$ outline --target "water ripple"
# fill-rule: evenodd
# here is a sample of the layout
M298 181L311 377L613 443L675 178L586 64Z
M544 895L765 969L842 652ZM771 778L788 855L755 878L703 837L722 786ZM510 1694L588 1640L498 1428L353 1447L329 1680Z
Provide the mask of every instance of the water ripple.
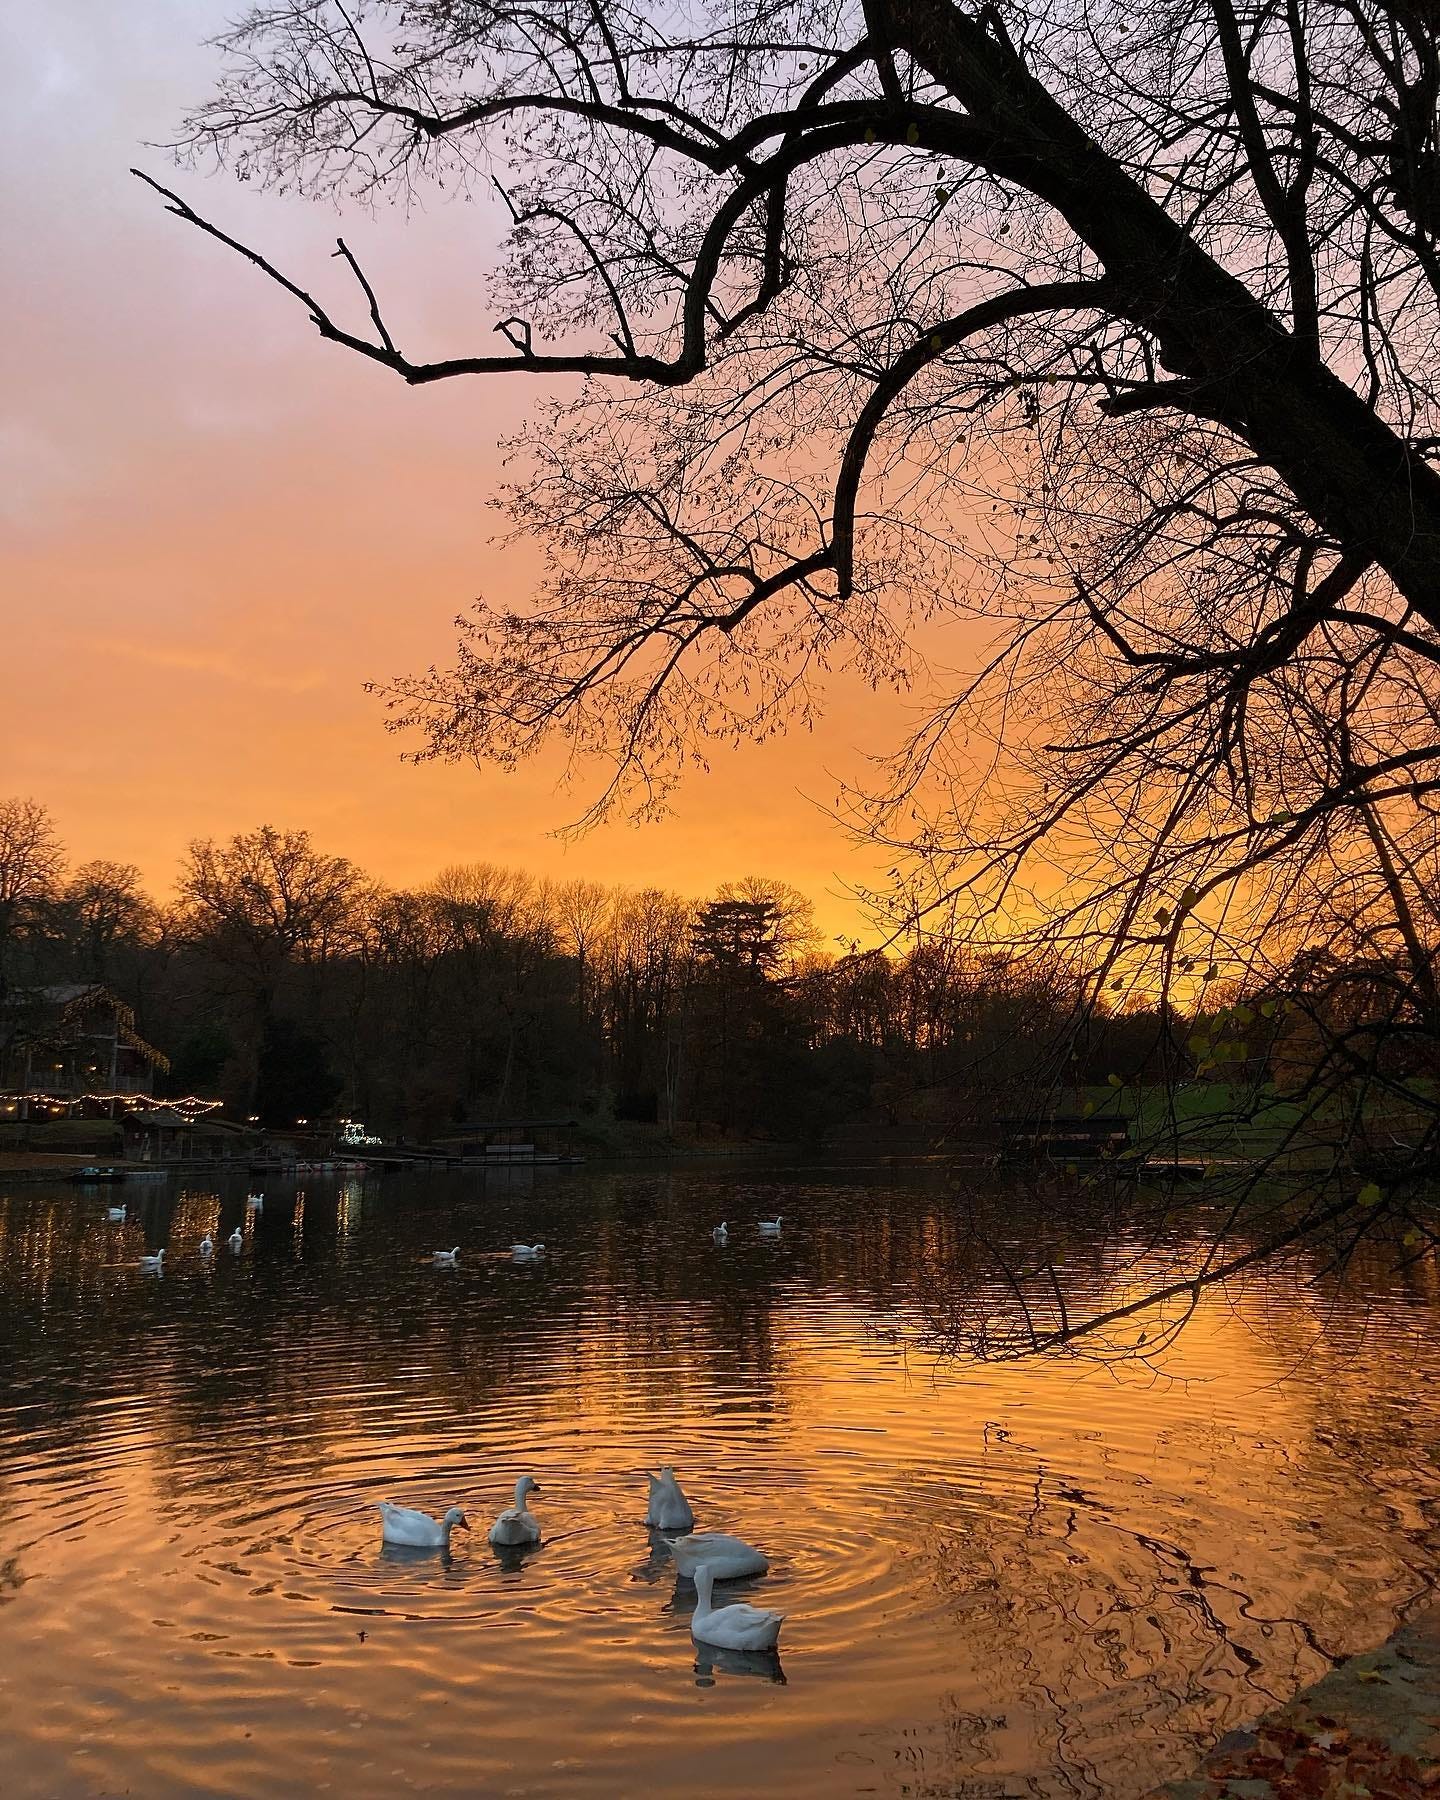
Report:
M915 1344L918 1309L970 1279L951 1188L925 1175L707 1171L482 1183L470 1177L273 1191L260 1218L244 1219L243 1194L149 1186L122 1227L76 1189L0 1195L0 1648L10 1735L7 1800L130 1789L155 1800L210 1793L270 1800L315 1792L568 1795L1006 1791L1132 1795L1189 1761L1194 1742L1246 1717L1385 1625L1420 1581L1440 1513L1432 1295L1371 1285L1316 1333L1317 1301L1302 1280L1237 1288L1205 1308L1162 1381L1092 1374L1062 1363L983 1367L937 1362ZM678 1467L703 1529L733 1531L765 1547L772 1568L730 1594L787 1612L781 1658L728 1658L691 1645L693 1591L644 1517L647 1467ZM468 1512L449 1556L383 1550L376 1501ZM525 1472L537 1476L544 1543L531 1553L496 1554L484 1531ZM1075 1303L1109 1279L1098 1239L1067 1276ZM202 1263L195 1244L240 1222L246 1252ZM553 1251L541 1265L510 1264L508 1242L542 1237ZM141 1280L134 1259L166 1243L165 1278ZM436 1271L429 1250L457 1241L461 1265ZM752 1221L780 1211L786 1234L761 1241ZM708 1236L720 1215L733 1223L723 1251Z

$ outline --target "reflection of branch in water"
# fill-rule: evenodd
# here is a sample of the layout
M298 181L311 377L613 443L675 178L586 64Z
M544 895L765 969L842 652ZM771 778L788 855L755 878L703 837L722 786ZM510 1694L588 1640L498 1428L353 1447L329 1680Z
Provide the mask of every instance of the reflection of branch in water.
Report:
M1109 1516L1101 1501L1074 1484L1054 1486L1054 1499L1065 1503L1066 1510L1059 1534L1061 1541L1070 1541L1077 1533L1082 1508L1091 1522L1103 1526L1117 1536L1129 1538L1161 1562L1169 1562L1179 1569L1193 1596L1195 1606L1209 1634L1245 1667L1248 1681L1264 1667L1263 1660L1233 1636L1208 1599L1211 1592L1227 1593L1237 1600L1239 1616L1262 1627L1291 1625L1319 1660L1333 1667L1344 1658L1323 1646L1309 1622L1291 1615L1260 1616L1254 1612L1254 1597L1241 1588L1206 1577L1215 1575L1213 1567L1197 1563L1182 1546L1120 1523ZM1049 1474L1042 1464L1036 1471L1029 1507L1024 1515L1026 1537L1043 1536L1042 1517L1048 1503L1044 1488ZM1160 1634L1168 1657L1173 1647L1157 1615L1150 1614L1145 1616ZM1127 1610L1136 1610L1136 1602L1118 1601ZM1277 1698L1262 1686L1259 1691L1268 1699Z
M13 1600L28 1578L23 1573L18 1555L12 1555L0 1561L0 1605Z
M967 1654L981 1683L1031 1707L1044 1742L1044 1775L1035 1793L1096 1797L1113 1792L1115 1766L1110 1738L1122 1707L1126 1729L1185 1757L1197 1732L1213 1732L1275 1705L1301 1683L1338 1659L1306 1619L1265 1613L1255 1595L1170 1538L1117 1522L1090 1488L1054 1475L1041 1464L1027 1477L1009 1520L984 1518L968 1523L964 1534L931 1545L935 1583L957 1607ZM989 1792L978 1771L993 1765L999 1745L987 1741L986 1721L957 1712L940 1726L948 1741L944 1752L914 1745L905 1753L918 1767L913 1793ZM1277 1626L1293 1634L1293 1655L1288 1662L1266 1641L1262 1654L1245 1639L1251 1627L1268 1639ZM1034 1454L990 1434L995 1448ZM1106 1545L1123 1545L1140 1554L1115 1557ZM938 1764L947 1758L948 1787Z
M1214 1567L1197 1563L1181 1545L1123 1525L1106 1515L1100 1503L1074 1488L1059 1490L1062 1498L1092 1508L1094 1517L1116 1535L1130 1538L1162 1562L1170 1562L1179 1570L1189 1588L1195 1605L1209 1633L1247 1668L1247 1683L1264 1668L1263 1660L1234 1637L1211 1603L1210 1594L1227 1594L1236 1600L1239 1615L1262 1629L1283 1624L1292 1627L1318 1659L1331 1668L1344 1660L1343 1655L1324 1648L1309 1622L1292 1615L1261 1616L1254 1611L1255 1598L1244 1589L1224 1581L1208 1579L1216 1574ZM1258 1682L1252 1684L1265 1699L1273 1702L1283 1698Z
M1015 1791L1008 1778L979 1776L974 1772L992 1760L988 1744L993 1734L1003 1731L1007 1723L1005 1716L980 1714L969 1710L951 1693L941 1697L938 1725L907 1730L893 1752L894 1760L903 1767L899 1790L909 1800L993 1800L1004 1800ZM930 1750L924 1739L939 1734L940 1747Z
M1286 1253L1308 1250L1339 1227L1338 1244L1325 1271L1347 1268L1369 1226L1355 1227L1353 1195L1326 1205L1303 1202L1290 1191L1270 1197L1259 1217L1236 1196L1207 1236L1193 1228L1177 1242L1171 1202L1103 1231L1090 1218L1088 1273L1096 1279L1099 1296L1072 1280L1059 1250L1017 1259L1004 1235L986 1227L983 1217L972 1211L968 1242L980 1253L968 1259L959 1280L946 1281L942 1270L921 1293L922 1336L933 1349L995 1362L1062 1350L1101 1361L1134 1360L1151 1363L1170 1347L1195 1314L1203 1295L1248 1271L1280 1265ZM1075 1217L1040 1213L1040 1230L1050 1239L1074 1229ZM1196 1207L1215 1215L1214 1204L1202 1201ZM1013 1234L1013 1213L1005 1222Z

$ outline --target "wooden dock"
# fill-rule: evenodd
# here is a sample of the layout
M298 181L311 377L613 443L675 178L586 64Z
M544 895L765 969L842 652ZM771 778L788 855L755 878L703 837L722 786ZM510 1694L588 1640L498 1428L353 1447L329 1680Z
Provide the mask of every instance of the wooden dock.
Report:
M1000 1137L999 1161L1003 1165L1043 1162L1083 1164L1114 1160L1130 1147L1129 1126L1123 1119L1056 1115L997 1120Z

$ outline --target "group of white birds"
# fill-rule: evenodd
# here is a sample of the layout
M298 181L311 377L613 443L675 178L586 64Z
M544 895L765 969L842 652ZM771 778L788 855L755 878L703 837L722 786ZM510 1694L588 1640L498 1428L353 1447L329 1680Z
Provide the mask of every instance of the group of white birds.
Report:
M644 1524L665 1535L680 1575L694 1582L698 1600L691 1619L692 1636L701 1643L737 1651L773 1651L785 1615L738 1602L714 1606L713 1583L766 1574L770 1564L762 1551L737 1536L715 1532L694 1533L694 1512L671 1467L649 1475L649 1502ZM379 1501L383 1542L411 1549L448 1549L453 1530L470 1526L463 1509L452 1506L440 1520L420 1510ZM541 1543L541 1526L528 1507L529 1496L542 1490L528 1474L515 1483L514 1504L501 1512L488 1531L488 1543L498 1548L525 1548ZM532 1262L545 1256L545 1244L515 1242L508 1253L514 1262ZM436 1267L457 1267L461 1246L433 1251L431 1260ZM139 1258L141 1271L163 1274L165 1248ZM780 1237L782 1216L756 1221L760 1237ZM244 1232L238 1225L225 1242L234 1254L244 1250ZM246 1200L247 1216L263 1211L264 1194L250 1193ZM729 1241L728 1220L714 1226L711 1237L721 1247ZM214 1255L215 1240L207 1232L197 1246L202 1259ZM128 1209L122 1204L107 1208L109 1221L125 1223Z
M532 1262L543 1258L547 1250L543 1241L531 1244L516 1242L509 1247L509 1257L516 1262ZM457 1245L449 1249L438 1249L432 1252L431 1261L435 1267L458 1267L461 1246ZM140 1256L138 1266L144 1272L162 1275L166 1252L164 1247L157 1252ZM763 1237L780 1237L782 1228L782 1216L757 1221L758 1234ZM226 1239L227 1248L236 1255L243 1251L245 1240L243 1231L238 1225ZM264 1207L264 1194L251 1192L246 1199L247 1216L258 1214ZM711 1237L717 1245L724 1246L729 1240L728 1221L722 1221L712 1229ZM208 1231L199 1242L198 1253L204 1259L215 1253L215 1243ZM108 1220L124 1224L127 1218L127 1206L122 1204L107 1208Z
M532 1244L517 1242L510 1245L509 1256L515 1262L528 1262L544 1258L546 1247L542 1241ZM431 1260L435 1267L458 1267L461 1246L457 1245L449 1249L436 1249L431 1254ZM770 1220L757 1220L757 1232L764 1237L780 1237L782 1228L782 1215ZM728 1222L722 1221L712 1229L711 1235L716 1244L723 1246L729 1239Z
M163 1247L153 1254L142 1254L137 1265L141 1271L158 1275L163 1274L166 1251ZM238 1225L226 1239L227 1248L235 1255L244 1250L245 1239L243 1230ZM253 1216L263 1210L264 1194L251 1192L246 1199L247 1216ZM126 1204L111 1205L107 1210L108 1221L118 1223L126 1223L128 1211ZM214 1255L215 1243L208 1231L201 1239L198 1246L198 1254L204 1259Z
M739 1537L717 1532L694 1533L694 1512L671 1467L665 1465L658 1474L649 1474L649 1501L644 1524L665 1534L680 1575L694 1582L698 1601L691 1618L692 1637L703 1644L738 1651L774 1651L785 1615L739 1602L713 1604L714 1582L763 1575L770 1567L765 1553ZM453 1505L440 1520L419 1509L379 1501L383 1543L411 1548L448 1550L451 1534L458 1527L470 1529L464 1510ZM531 1547L541 1543L541 1526L527 1505L531 1495L542 1491L534 1478L526 1474L515 1485L514 1504L501 1512L488 1531L488 1543L498 1548Z
M783 1215L778 1215L772 1220L762 1219L757 1221L757 1233L763 1237L777 1237L781 1235ZM722 1246L728 1242L729 1236L728 1221L723 1221L714 1227L711 1234L712 1238L717 1244Z
M543 1242L528 1244L516 1242L511 1245L508 1254L514 1262L531 1262L544 1257L546 1248ZM431 1258L433 1264L438 1267L457 1267L459 1262L460 1249L458 1245L448 1250L441 1249L433 1251Z

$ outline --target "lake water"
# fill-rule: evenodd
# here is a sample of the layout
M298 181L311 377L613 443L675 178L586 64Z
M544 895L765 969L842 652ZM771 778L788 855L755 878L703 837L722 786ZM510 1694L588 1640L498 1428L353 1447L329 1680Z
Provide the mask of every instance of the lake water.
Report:
M160 1182L115 1189L0 1187L0 1781L6 1799L449 1795L1136 1796L1351 1650L1380 1638L1433 1570L1440 1321L1432 1270L1422 1263L1401 1286L1377 1264L1340 1293L1296 1270L1213 1292L1157 1373L1067 1359L989 1364L936 1359L919 1339L938 1301L981 1276L966 1247L967 1193L937 1171L815 1166L786 1170L580 1171L275 1183L248 1224L243 1189ZM705 1527L742 1532L771 1553L771 1573L747 1592L788 1613L778 1663L736 1664L691 1644L692 1593L644 1526L644 1467L673 1462ZM374 1501L469 1510L450 1559L382 1555ZM483 1532L523 1472L541 1482L542 1549L502 1564ZM1117 1250L1072 1220L1064 1276L1077 1307L1115 1278ZM1018 1195L1001 1210L1017 1245L1045 1226ZM545 1261L519 1266L497 1254L515 1238L546 1240ZM163 1279L136 1271L142 1249L169 1247ZM432 1268L428 1252L460 1243L458 1268ZM779 1210L783 1237L764 1241L754 1221ZM207 1229L221 1246L208 1266L195 1249ZM239 1256L221 1242L238 1221L247 1233Z

